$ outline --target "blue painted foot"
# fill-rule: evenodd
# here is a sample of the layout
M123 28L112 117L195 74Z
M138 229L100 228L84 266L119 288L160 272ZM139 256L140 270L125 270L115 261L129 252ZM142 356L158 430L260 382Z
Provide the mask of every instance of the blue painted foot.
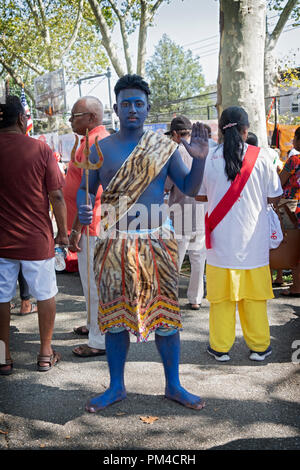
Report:
M165 392L165 397L169 399L177 402L181 404L186 407L194 409L199 410L205 407L205 403L200 396L194 395L190 393L181 386L180 385L176 387L168 387Z
M175 330L174 333L168 336L161 336L158 334L155 335L155 341L163 363L166 381L165 396L167 398L177 402L189 408L200 410L206 405L200 396L194 395L188 392L181 386L179 376L180 339L179 332Z
M95 413L107 407L108 406L113 404L126 398L127 394L126 395L126 390L121 390L117 391L110 388L107 390L102 394L93 398L87 402L85 409L89 412L91 413Z
M91 413L94 413L105 408L110 405L126 398L126 391L124 383L124 370L126 358L130 342L128 332L124 330L119 333L111 333L107 332L105 339L107 357L110 375L110 387L102 394L89 400L86 406L86 410Z

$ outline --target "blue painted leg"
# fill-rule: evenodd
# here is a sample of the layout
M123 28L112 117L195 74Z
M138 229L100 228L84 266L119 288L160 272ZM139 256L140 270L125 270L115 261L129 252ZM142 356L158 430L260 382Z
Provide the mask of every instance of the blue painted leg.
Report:
M91 399L86 405L86 410L92 413L94 413L118 401L120 401L126 398L126 391L124 383L124 372L125 364L130 342L128 331L125 330L119 333L107 333L105 338L107 359L110 373L110 386L104 393Z
M205 405L204 401L202 400L200 396L194 395L188 392L181 386L179 376L180 343L179 331L178 333L168 336L161 336L155 333L155 340L157 348L161 356L164 368L166 383L165 394L166 398L176 401L187 407L195 409L202 409Z

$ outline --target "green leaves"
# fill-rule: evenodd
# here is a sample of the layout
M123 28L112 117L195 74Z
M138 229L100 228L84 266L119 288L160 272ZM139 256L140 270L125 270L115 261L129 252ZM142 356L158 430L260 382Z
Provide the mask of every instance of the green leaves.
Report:
M101 46L101 41L94 25L86 21L82 21L82 15L79 11L80 7L80 0L56 0L46 1L28 0L22 1L0 0L0 28L1 32L0 43L0 55L2 64L7 64L14 71L14 75L22 78L26 76L28 86L33 90L33 80L37 76L59 68L66 63L72 70L76 69L80 75L83 71L101 70L109 64ZM67 69L67 79L73 81L78 77L69 75ZM75 38L70 50L68 46L73 34ZM4 66L3 74L7 73L9 69Z
M146 78L150 81L152 111L157 112L163 112L167 111L171 112L176 109L176 105L170 103L166 105L166 102L200 94L204 90L205 84L201 66L197 58L194 58L190 50L185 50L174 42L165 34L155 48L155 52L151 59L146 63Z

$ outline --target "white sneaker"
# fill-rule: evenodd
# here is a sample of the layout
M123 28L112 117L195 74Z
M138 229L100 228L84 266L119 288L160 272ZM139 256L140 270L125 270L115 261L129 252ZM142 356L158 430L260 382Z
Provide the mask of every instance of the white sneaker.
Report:
M250 351L250 355L249 358L250 360L259 361L263 361L264 359L272 354L272 350L270 346L264 352L260 352Z
M216 351L209 347L207 349L207 353L214 357L217 361L221 362L225 362L230 360L230 356L226 353L221 353Z

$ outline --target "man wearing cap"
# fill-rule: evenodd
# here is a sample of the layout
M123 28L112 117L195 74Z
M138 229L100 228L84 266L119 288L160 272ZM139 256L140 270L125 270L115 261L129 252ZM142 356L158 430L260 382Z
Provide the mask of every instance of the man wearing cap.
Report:
M206 256L204 222L204 203L198 202L192 197L187 196L181 192L175 184L168 178L166 183L165 190L170 192L168 203L170 207L177 240L178 246L178 266L180 271L187 249L191 266L191 274L187 294L191 310L199 310L204 292L203 278ZM191 133L192 125L189 119L184 116L177 116L171 121L170 130L164 134L171 136L172 140L179 144L179 151L183 161L190 171L193 160L181 142L181 138L189 139Z

